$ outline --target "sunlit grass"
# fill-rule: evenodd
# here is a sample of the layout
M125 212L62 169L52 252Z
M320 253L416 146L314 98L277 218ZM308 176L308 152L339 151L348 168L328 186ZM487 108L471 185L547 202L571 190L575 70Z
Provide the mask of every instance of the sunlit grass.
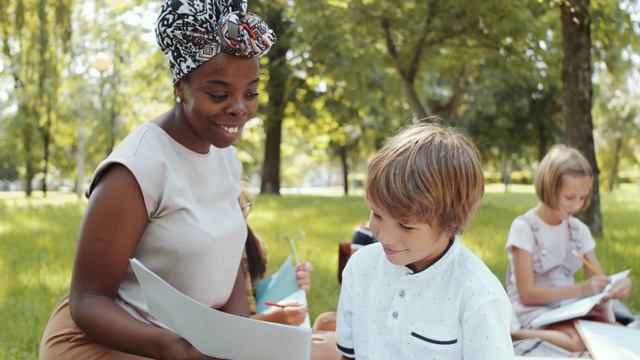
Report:
M40 338L51 311L59 299L68 289L78 228L86 202L72 194L51 193L44 199L40 193L35 193L33 199L25 199L23 193L0 193L0 324L4 324L0 336L0 359L37 359ZM368 211L361 196L284 195L280 196L257 195L248 222L269 246L269 272L274 272L291 252L289 237L294 238L300 258L310 260L315 268L309 302L313 319L321 312L335 310L339 294L337 278L338 242L349 240L356 225L368 219ZM507 263L504 245L511 222L515 217L535 205L537 201L531 186L511 185L507 194L502 185L489 186L477 214L461 237L462 241L483 259L502 282ZM605 235L598 242L597 253L605 271L611 273L631 268L631 277L637 288L640 283L640 268L634 266L640 256L640 224L640 189L630 185L611 193L601 193ZM638 289L626 303L636 313L640 313L640 300Z
M85 203L74 195L51 193L44 199L40 193L35 193L33 199L27 199L20 193L0 193L0 272L0 323L4 325L0 335L0 359L36 359L38 351L40 337L54 305L63 294L68 291L71 263L75 247L75 237Z

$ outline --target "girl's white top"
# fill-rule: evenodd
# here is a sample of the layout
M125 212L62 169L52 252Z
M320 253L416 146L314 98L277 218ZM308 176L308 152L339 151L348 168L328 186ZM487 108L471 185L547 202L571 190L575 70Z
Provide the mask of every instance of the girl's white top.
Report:
M512 248L516 247L531 253L533 263L534 279L536 286L565 286L574 284L574 275L583 265L582 261L572 253L575 249L580 255L595 249L595 242L588 227L578 219L573 217L563 221L558 225L550 225L544 222L532 209L513 221L510 229L506 246L509 262L506 281L507 290L513 307L512 331L516 331L521 328L528 328L533 320L543 313L560 306L561 302L550 303L542 306L526 306L520 303L514 275Z

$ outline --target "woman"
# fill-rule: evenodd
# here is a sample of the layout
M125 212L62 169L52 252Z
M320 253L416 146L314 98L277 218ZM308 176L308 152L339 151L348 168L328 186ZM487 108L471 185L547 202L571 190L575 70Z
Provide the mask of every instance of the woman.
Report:
M171 110L142 125L127 137L97 168L87 193L89 200L80 230L69 295L64 297L55 309L43 336L40 359L78 358L89 359L209 359L149 314L138 282L129 264L129 258L136 258L180 291L202 303L229 313L248 316L247 296L240 264L247 228L239 205L241 165L232 145L258 106L259 59L275 41L275 35L259 17L246 11L246 2L223 0L168 0L161 9L156 30L158 45L167 56L174 83L175 103Z

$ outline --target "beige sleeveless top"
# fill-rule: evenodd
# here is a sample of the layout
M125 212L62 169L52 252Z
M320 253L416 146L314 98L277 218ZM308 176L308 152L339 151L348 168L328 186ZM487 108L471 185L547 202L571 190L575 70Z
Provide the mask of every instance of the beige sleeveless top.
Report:
M174 140L156 124L149 122L142 125L123 140L109 156L96 169L89 189L88 196L102 173L108 166L116 163L123 164L132 172L141 188L148 216L148 224L133 255L150 269L178 290L201 303L214 308L224 305L232 290L239 266L247 233L246 224L238 204L242 167L234 147L219 149L212 146L208 154L201 154L191 151ZM116 302L135 317L163 326L149 314L142 291L133 270L130 266L119 289Z

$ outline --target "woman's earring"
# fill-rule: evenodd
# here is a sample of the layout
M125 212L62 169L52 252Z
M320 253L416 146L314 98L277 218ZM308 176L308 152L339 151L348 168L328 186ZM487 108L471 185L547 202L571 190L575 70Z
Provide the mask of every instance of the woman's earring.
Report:
M181 103L182 101L182 99L178 96L177 98L176 96L176 101L177 103Z

